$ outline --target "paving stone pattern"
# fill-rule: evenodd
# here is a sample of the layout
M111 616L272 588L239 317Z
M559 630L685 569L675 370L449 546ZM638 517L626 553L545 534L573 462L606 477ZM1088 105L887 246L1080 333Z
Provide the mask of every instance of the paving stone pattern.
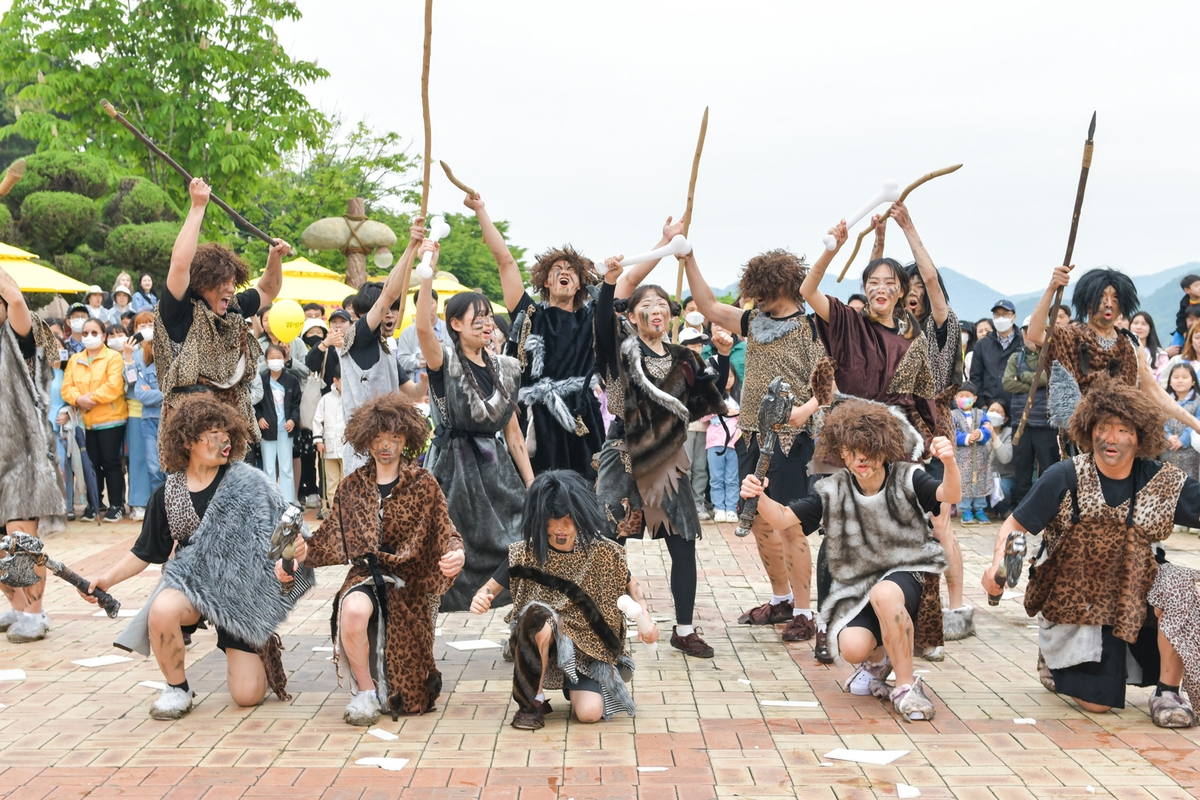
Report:
M163 680L151 658L91 669L70 662L118 652L109 644L127 620L99 618L67 585L51 577L47 603L54 627L46 641L17 647L0 638L0 669L25 669L24 682L0 682L0 796L26 800L46 798L326 798L482 798L490 800L637 798L644 800L791 797L837 800L897 796L897 783L917 787L925 798L976 800L1109 796L1132 800L1200 799L1200 729L1168 731L1153 727L1146 713L1147 690L1129 690L1130 707L1118 713L1088 715L1044 690L1035 677L1036 634L1017 597L990 609L978 584L996 531L994 524L959 529L966 560L968 602L976 606L977 636L949 645L944 663L918 662L938 710L932 723L905 723L878 699L848 695L839 688L851 669L815 663L810 643L784 645L774 629L736 625L737 614L770 595L752 540L735 538L732 525L707 524L699 552L701 574L696 620L717 655L711 661L688 659L668 646L670 621L655 654L634 643L638 668L633 687L639 715L591 725L570 721L560 695L543 731L512 730L511 668L495 649L458 652L447 641L504 637L503 609L483 616L442 615L436 653L446 686L435 713L379 722L398 739L383 741L341 721L349 691L339 685L328 648L330 601L344 574L340 568L321 570L318 589L302 602L282 631L293 701L270 699L252 710L235 707L224 689L225 660L212 633L199 631L188 656L188 673L200 704L177 723L151 720L147 711L157 692L138 683ZM74 523L47 548L87 576L120 559L137 536L136 524ZM672 618L666 549L660 542L631 542L630 567L643 584L655 617ZM834 748L908 750L908 754L884 768L828 760L823 755ZM159 577L150 570L115 591L127 609L139 609ZM1167 543L1173 560L1200 569L1200 544L1194 534L1176 534ZM378 756L410 759L398 773L354 764L357 759ZM763 707L762 700L816 701L818 707Z

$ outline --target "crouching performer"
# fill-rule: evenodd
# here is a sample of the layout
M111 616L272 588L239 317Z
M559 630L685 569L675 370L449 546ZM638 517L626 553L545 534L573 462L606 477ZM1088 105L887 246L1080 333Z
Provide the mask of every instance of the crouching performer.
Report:
M523 514L523 540L509 546L509 559L475 595L470 611L481 614L490 609L494 596L508 587L514 603L505 620L510 623L514 658L513 696L519 706L511 726L532 731L544 727L544 716L552 712L544 690L561 688L578 721L592 724L622 711L634 716L636 709L626 683L632 678L633 662L626 648L626 618L618 603L625 594L638 604L637 625L640 640L653 645L660 632L651 619L639 587L629 574L623 548L602 535L607 522L604 511L589 482L573 471L553 470L536 477L527 494Z
M334 604L331 622L336 664L344 658L349 664L354 694L343 716L349 725L370 726L384 713L421 713L433 710L443 682L434 660L435 619L440 598L465 565L463 541L450 519L445 498L434 476L415 462L427 444L430 428L422 412L395 393L382 395L356 408L345 426L344 441L368 462L340 482L328 517L309 541L296 549L296 559L311 567L351 564Z
M1086 711L1097 713L1125 707L1126 685L1156 686L1149 699L1150 718L1158 727L1188 727L1197 723L1193 707L1179 694L1186 664L1200 665L1200 650L1181 622L1197 618L1199 604L1192 580L1176 581L1182 569L1166 563L1160 543L1172 533L1173 525L1195 526L1200 518L1200 484L1176 467L1152 459L1167 449L1164 429L1165 415L1152 395L1107 376L1096 381L1071 416L1068 434L1082 453L1047 469L999 531L993 564L985 573L981 584L993 596L1001 594L995 575L1004 558L1010 532L1043 533L1042 547L1034 559L1024 599L1027 614L1039 616L1039 676L1048 689L1073 699ZM1200 674L1188 674L1190 681L1200 680Z
M191 635L206 620L216 628L217 645L228 658L227 681L231 697L240 706L259 705L269 687L282 700L289 700L276 627L285 620L297 600L313 585L311 570L298 569L289 589L281 586L268 556L273 532L288 508L279 489L259 470L240 461L252 434L240 411L208 394L185 396L160 430L162 465L169 477L150 498L140 536L129 553L103 575L90 581L92 587L107 590L154 564L164 564L161 581L141 612L113 644L123 649L155 657L168 686L150 709L151 718L168 720L181 718L193 708L193 694L186 679L184 634Z
M939 514L943 503L959 502L961 490L953 445L945 437L934 437L928 449L946 468L943 482L932 477L916 463L923 448L921 435L896 411L875 402L853 399L839 403L828 417L816 445L814 459L841 466L837 472L818 481L808 496L786 507L763 495L764 485L752 474L742 484L742 498L759 497L758 513L773 527L780 530L800 523L806 534L823 527L832 585L819 610L819 621L827 626L830 655L860 665L847 685L852 694L890 698L896 710L907 721L933 719L934 709L913 669L913 649L940 637L942 621L936 580L926 580L927 575L937 576L947 568L945 553L927 526L925 514ZM894 688L886 683L886 677L894 668L896 679Z

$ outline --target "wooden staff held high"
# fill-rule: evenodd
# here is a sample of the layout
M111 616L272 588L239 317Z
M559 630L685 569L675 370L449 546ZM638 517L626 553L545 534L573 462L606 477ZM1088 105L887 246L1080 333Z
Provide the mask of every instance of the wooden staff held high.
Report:
M433 0L425 0L423 54L421 83L422 103L425 142L424 147L422 196L420 214L423 219L427 214L430 186L430 175L432 163L431 152L431 120L429 98L429 78L431 51ZM401 295L398 316L398 324L403 324L413 260L410 259L404 269L402 283L403 291Z
M693 160L689 184L685 213L682 220L683 227L682 236L686 239L689 232L693 208L694 192L698 175L698 170L706 135L709 110L707 106L702 118L702 120L698 141ZM679 258L676 292L675 296L682 306L682 296L685 267L684 257ZM677 316L673 322L672 333L672 338L677 340L680 320Z

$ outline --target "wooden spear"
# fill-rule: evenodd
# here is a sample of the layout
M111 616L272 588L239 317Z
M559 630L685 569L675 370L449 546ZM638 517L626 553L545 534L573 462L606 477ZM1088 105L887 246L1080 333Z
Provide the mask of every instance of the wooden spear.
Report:
M433 0L425 0L423 55L421 83L422 105L424 128L424 137L423 180L420 216L425 219L427 212L430 187L430 179L432 162L431 155L431 120L428 89L430 65L433 5ZM405 313L412 267L416 254L407 262L402 275L403 292L401 296L397 324L402 326Z
M1081 171L1063 266L1067 267L1071 266L1074 245L1092 157L1094 136L1096 125L1096 112L1091 119L1083 154ZM1049 373L1049 362L1050 346L1056 326L1052 323L1047 325L1045 339L1040 349L1040 357L1038 367L1034 373L1032 382L1018 428L1013 438L1013 443L1017 444L1025 429L1042 372ZM1057 307L1061 304L1064 288L1060 286L1057 290L1050 313L1056 313Z
M685 213L682 220L683 226L682 235L687 238L690 228L693 207L694 193L698 175L698 170L705 140L708 121L709 110L706 106L703 116L692 166L687 197ZM682 304L682 295L685 272L685 257L679 257L676 291L675 296L677 301ZM677 315L673 323L672 338L677 340L680 323L680 319Z

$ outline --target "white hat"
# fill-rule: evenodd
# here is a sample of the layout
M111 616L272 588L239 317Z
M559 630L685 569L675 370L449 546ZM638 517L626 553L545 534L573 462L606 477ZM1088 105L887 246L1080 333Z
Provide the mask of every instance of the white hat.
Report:
M703 332L694 328L687 327L679 335L679 344L686 344L693 341L702 341L706 338Z
M1026 328L1030 325L1032 317L1030 315L1025 317L1021 325L1022 328Z
M303 324L301 334L302 337L310 331L311 329L319 327L328 332L329 328L326 322L320 318L307 318Z
M85 293L85 298L93 294L98 294L103 295L104 293L102 289L97 285L89 286Z
M123 285L119 285L113 288L112 294L123 293L127 295L127 297L132 297L132 294L128 288Z

